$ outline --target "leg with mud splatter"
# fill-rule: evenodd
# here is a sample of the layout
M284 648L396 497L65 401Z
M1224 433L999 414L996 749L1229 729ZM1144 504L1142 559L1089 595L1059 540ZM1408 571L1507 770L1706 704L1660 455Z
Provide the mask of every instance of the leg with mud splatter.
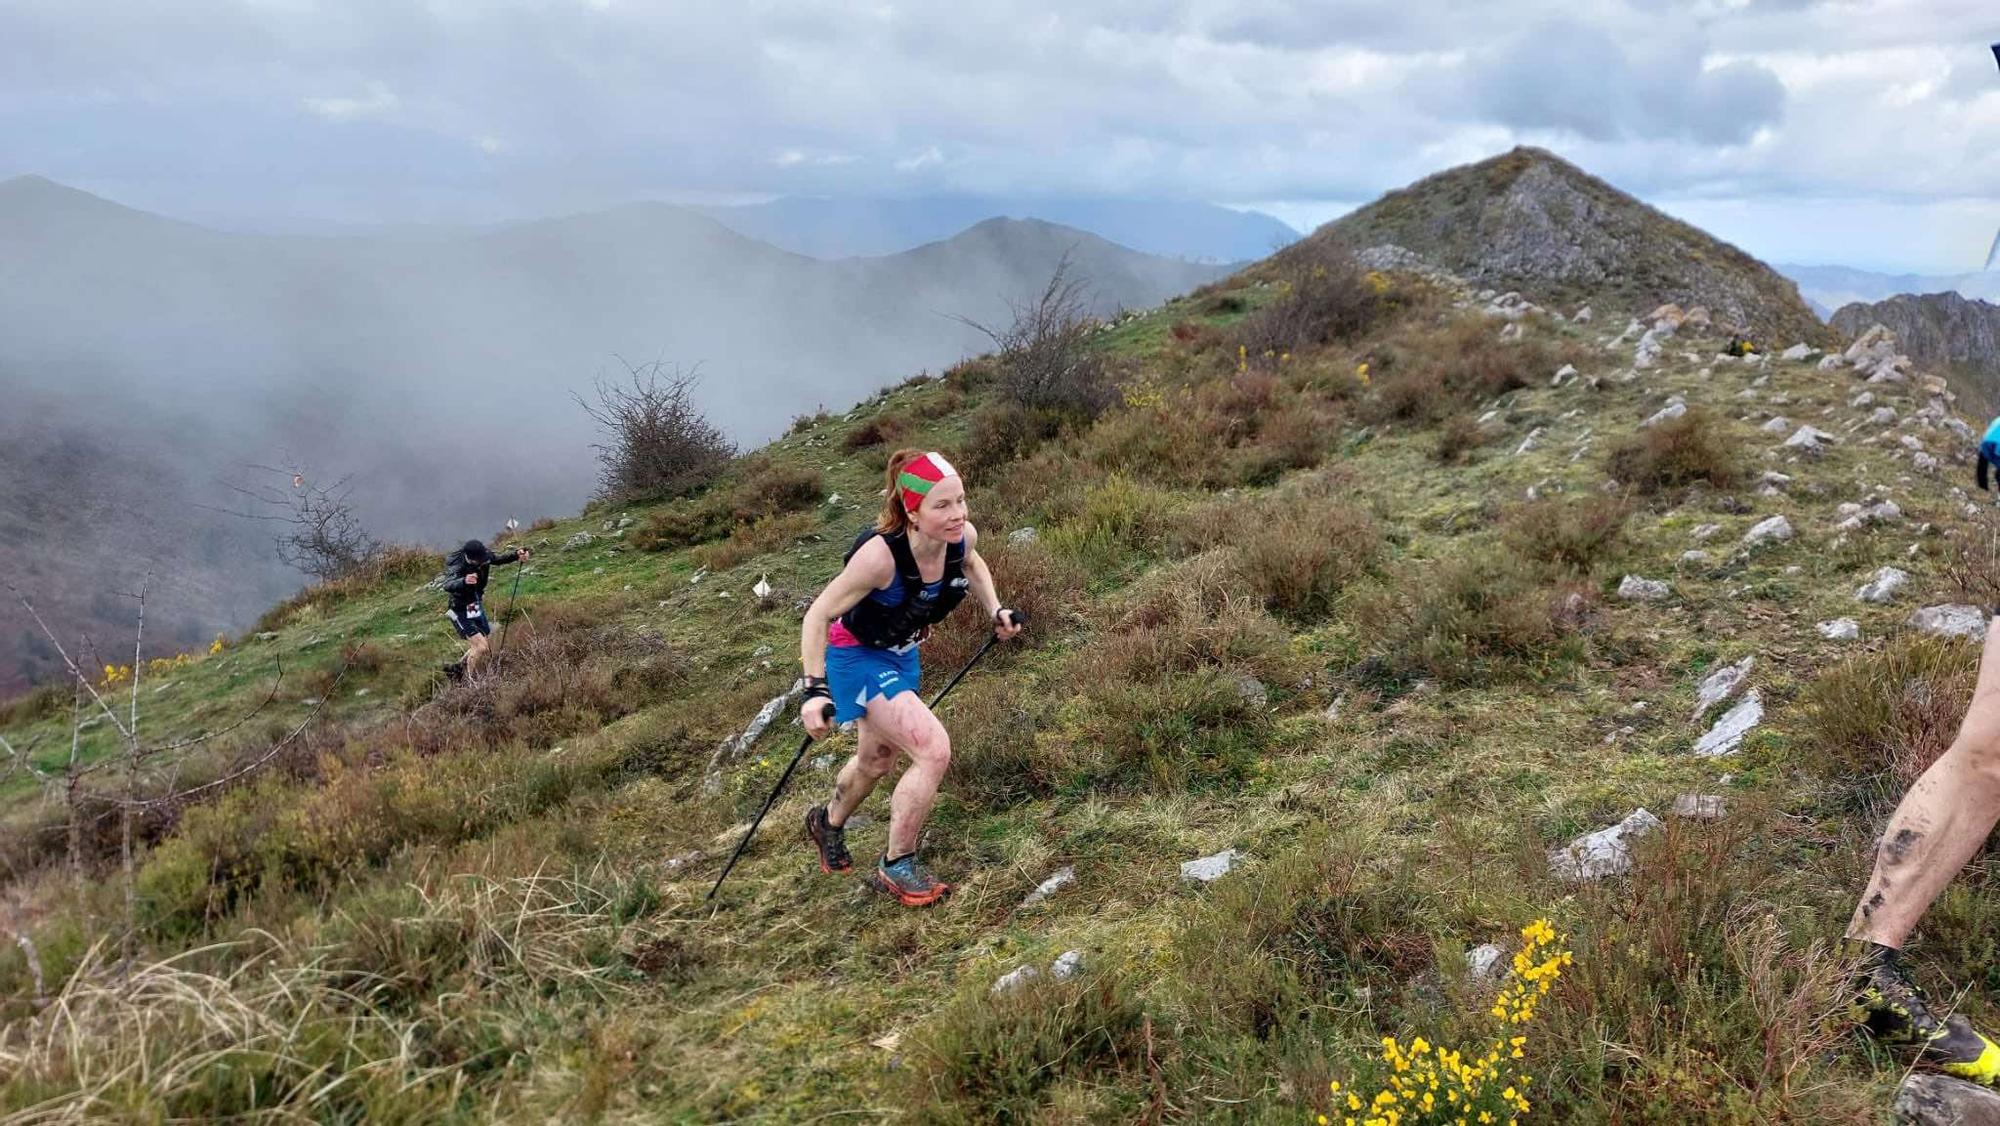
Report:
M1847 930L1847 937L1868 944L1857 988L1856 1017L1884 1041L1918 1046L1921 1061L1952 1074L1990 1084L2000 1084L2000 1048L1956 1014L1940 1020L1898 964L1898 952L1924 913L1987 839L2000 817L2000 622L1988 632L1973 699L1952 746L1916 780L1892 815L1878 844L1874 871Z

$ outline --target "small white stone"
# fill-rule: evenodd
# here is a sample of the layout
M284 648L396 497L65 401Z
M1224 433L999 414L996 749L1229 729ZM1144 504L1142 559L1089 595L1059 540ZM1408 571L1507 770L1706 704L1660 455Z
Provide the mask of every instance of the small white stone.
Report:
M1753 548L1772 543L1788 541L1794 537L1794 531L1787 518L1781 514L1767 518L1753 526L1744 536L1742 542L1745 547Z
M1761 722L1763 709L1760 692L1752 688L1738 704L1723 715L1710 730L1695 745L1693 750L1696 755L1704 757L1716 757L1728 754L1737 749L1743 738Z
M1083 954L1076 950L1069 950L1058 956L1052 963L1050 969L1051 976L1058 980L1068 980L1079 974L1083 968Z
M1777 434L1786 433L1791 427L1791 422L1783 416L1774 416L1760 427L1761 431Z
M1065 866L1047 878L1025 897L1020 905L1025 908L1042 902L1057 891L1075 881L1075 874L1073 866Z
M1646 835L1662 827L1660 819L1641 807L1616 825L1579 837L1568 844L1550 849L1547 858L1552 874L1561 879L1572 881L1591 880L1624 873L1631 868L1630 841Z
M1486 980L1495 980L1501 975L1501 964L1504 952L1499 945L1488 943L1475 948L1467 953L1466 958L1469 976L1475 979Z
M1712 671L1697 687L1697 698L1690 720L1698 721L1714 706L1730 698L1741 688L1755 664L1755 658L1752 654L1733 664L1719 667Z
M1858 624L1854 619L1841 618L1819 622L1816 627L1821 636L1831 640L1854 641L1860 637Z
M1226 874L1248 857L1233 847L1220 852L1181 863L1180 870L1182 878L1199 882L1211 882Z
M1724 796L1688 793L1676 796L1672 813L1681 819L1713 821L1721 819L1726 813L1726 802Z
M1987 613L1978 607L1965 604L1949 604L1922 608L1912 613L1908 624L1915 630L1933 636L1962 637L1983 641L1986 636L1989 618Z
M1664 581L1646 579L1639 576L1627 574L1623 578L1617 590L1618 597L1630 601L1658 601L1668 598L1671 594L1671 587Z
M1040 976L1040 971L1032 965L1023 965L1011 971L995 981L990 990L992 994L1004 994L1009 993L1026 985Z
M1641 428L1650 428L1656 425L1684 416L1688 409L1685 403L1678 400L1672 401L1641 423Z
M1869 583L1856 592L1856 598L1861 601L1879 604L1890 602L1911 579L1908 573L1892 566L1884 566L1874 573Z
M1691 533L1692 538L1698 542L1706 541L1719 533L1723 529L1720 524L1709 523L1696 526Z

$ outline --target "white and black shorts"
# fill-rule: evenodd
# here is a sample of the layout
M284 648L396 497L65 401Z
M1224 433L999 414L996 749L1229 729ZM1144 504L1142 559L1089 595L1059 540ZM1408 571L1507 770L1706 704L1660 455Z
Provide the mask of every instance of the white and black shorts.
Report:
M490 635L491 627L480 603L475 602L463 607L448 607L445 613L460 637L468 640L473 637Z

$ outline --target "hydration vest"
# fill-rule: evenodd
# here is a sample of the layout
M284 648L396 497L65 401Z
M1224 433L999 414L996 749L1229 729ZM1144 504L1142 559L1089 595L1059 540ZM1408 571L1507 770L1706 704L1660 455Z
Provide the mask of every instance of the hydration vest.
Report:
M870 527L858 535L844 557L846 563L870 539L879 535L890 549L903 599L894 605L882 603L871 595L862 599L840 617L841 624L866 647L888 649L899 648L916 639L928 627L944 620L963 599L970 585L963 568L965 549L963 541L947 545L945 564L937 598L926 601L920 597L926 586L905 532L880 533Z

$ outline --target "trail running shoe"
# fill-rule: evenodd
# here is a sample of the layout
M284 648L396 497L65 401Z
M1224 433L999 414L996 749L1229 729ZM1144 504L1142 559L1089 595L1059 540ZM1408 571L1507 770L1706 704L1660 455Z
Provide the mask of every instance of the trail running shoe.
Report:
M1973 1028L1963 1016L1953 1015L1941 1021L1931 1010L1919 988L1909 979L1893 949L1874 946L1857 979L1854 1006L1854 1018L1883 1043L1917 1047L1919 1063L1956 1077L1991 1086L2000 1085L2000 1046Z
M822 805L808 809L805 819L806 833L817 849L822 871L828 873L843 873L851 870L854 864L844 842L844 828L835 828L828 823L826 807Z
M940 900L950 893L953 886L935 879L920 865L912 853L891 864L884 860L879 862L872 878L877 889L896 898L904 906L928 906Z

